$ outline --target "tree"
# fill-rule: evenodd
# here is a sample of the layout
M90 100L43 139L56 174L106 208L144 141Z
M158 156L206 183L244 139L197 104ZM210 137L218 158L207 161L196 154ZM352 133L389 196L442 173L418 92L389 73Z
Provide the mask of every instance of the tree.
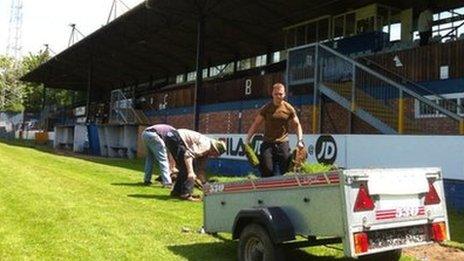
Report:
M23 108L22 101L23 95L21 83L19 82L19 78L21 74L21 68L17 66L15 62L12 58L4 56L0 56L0 111L13 111L15 112L22 111L24 107Z
M32 83L28 82L23 82L23 91L24 95L23 104L25 111L34 112L41 111L42 107L42 103L44 87L43 84ZM50 58L48 51L39 51L38 55L30 53L22 59L21 64L23 75L35 69Z
M19 81L22 76L35 69L51 58L47 50L44 51L40 51L36 54L29 53L27 56L23 57L21 61L15 61L10 57L0 56L0 111L12 111L17 112L21 111L38 112L42 110L44 85L42 84ZM47 89L46 96L46 104L54 104L58 106L64 106L72 104L72 98L75 94L71 91L60 89Z

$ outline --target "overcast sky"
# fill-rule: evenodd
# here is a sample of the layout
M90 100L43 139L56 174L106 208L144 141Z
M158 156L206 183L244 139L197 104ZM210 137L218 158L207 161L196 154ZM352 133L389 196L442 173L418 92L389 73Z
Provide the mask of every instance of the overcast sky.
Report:
M85 35L88 35L106 23L113 1L114 0L23 0L23 7L22 11L23 15L22 36L23 55L29 52L35 53L44 48L44 44L48 43L50 47L53 51L58 53L67 48L69 37L71 32L70 23L75 23L77 28ZM10 15L10 8L12 0L0 0L0 54L5 54L8 38L8 31ZM132 8L144 0L123 0L124 4ZM118 15L127 10L120 3L118 6Z

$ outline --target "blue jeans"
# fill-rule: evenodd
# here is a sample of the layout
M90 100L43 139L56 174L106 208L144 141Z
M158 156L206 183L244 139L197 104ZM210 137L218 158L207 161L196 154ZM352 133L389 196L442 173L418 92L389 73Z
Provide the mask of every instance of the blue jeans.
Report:
M153 173L154 162L155 158L159 164L159 168L161 173L162 183L166 185L172 183L170 175L170 171L168 157L166 147L164 142L159 136L156 132L143 131L142 138L146 146L147 154L145 164L145 169L144 182L151 182L152 173Z

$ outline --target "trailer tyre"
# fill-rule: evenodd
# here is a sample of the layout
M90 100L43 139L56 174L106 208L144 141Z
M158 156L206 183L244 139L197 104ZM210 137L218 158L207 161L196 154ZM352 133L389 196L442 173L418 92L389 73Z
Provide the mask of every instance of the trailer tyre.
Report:
M400 260L401 255L402 253L401 249L397 249L399 250L395 250L387 251L375 254L364 256L359 257L360 260L377 261L395 261Z
M280 246L273 243L268 233L265 228L260 225L255 223L251 223L245 227L242 231L240 235L238 249L238 253L239 261L274 261L283 260L283 252Z

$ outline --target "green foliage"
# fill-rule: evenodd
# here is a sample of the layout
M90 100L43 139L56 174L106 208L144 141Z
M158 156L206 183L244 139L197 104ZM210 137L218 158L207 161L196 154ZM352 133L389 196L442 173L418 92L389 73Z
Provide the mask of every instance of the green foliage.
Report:
M23 110L22 101L23 97L22 86L18 80L21 73L21 67L16 66L15 62L12 58L4 56L0 56L0 111L13 111L17 112Z
M317 163L312 163L306 162L302 167L302 172L307 173L318 173L325 172L329 171L333 169L333 167L334 166L325 164Z
M40 111L42 107L43 92L44 88L42 84L19 81L21 77L39 66L50 58L48 51L40 51L39 53L35 54L30 53L22 58L19 62L14 60L10 57L2 56L0 54L0 111L5 111L5 110L18 112L24 110L34 112ZM71 91L59 89L48 89L46 95L46 104L56 104L61 106L71 104L72 95Z

